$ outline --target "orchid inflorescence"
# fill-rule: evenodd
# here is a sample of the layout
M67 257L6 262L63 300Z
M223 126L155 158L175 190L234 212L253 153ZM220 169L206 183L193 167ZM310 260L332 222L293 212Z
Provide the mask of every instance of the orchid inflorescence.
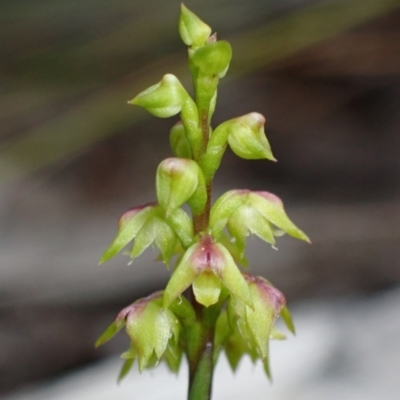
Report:
M190 372L189 399L209 399L213 366L221 352L225 351L231 366L235 370L242 356L247 354L254 360L261 359L269 377L268 351L269 339L282 339L286 336L273 325L280 316L290 331L294 333L294 327L283 294L264 278L241 272L238 266L246 267L246 239L251 233L274 246L276 237L284 233L308 242L308 237L292 223L286 214L281 200L270 192L245 190L229 190L211 206L211 192L212 182L227 146L238 156L245 159L268 159L276 162L264 132L265 119L260 113L254 112L226 121L213 130L210 124L216 103L218 82L228 70L233 50L228 42L219 40L209 27L182 4L179 26L180 37L188 47L189 68L193 78L195 96L193 100L175 75L166 74L161 81L142 92L128 103L142 107L157 117L165 118L180 114L180 120L173 127L170 134L170 143L174 156L161 162L156 173L156 188L157 202L130 209L120 218L116 237L100 259L101 264L115 256L133 241L130 256L133 260L151 246L158 248L161 260L168 265L172 264L172 275L164 290L138 300L121 311L115 320L98 340L97 345L105 343L125 326L132 345L122 356L125 361L119 378L124 377L137 358L140 371L153 367L163 359L173 371L178 371L182 355L187 356ZM202 362L207 358L212 361L207 373L202 372ZM202 383L208 382L208 394L202 395ZM181 207L187 204L191 214Z

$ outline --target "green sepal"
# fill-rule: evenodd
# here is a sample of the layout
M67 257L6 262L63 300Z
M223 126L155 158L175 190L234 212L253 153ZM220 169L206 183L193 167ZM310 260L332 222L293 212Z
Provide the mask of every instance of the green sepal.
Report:
M194 66L200 70L202 74L210 76L214 76L216 75L221 78L225 75L228 69L232 56L232 49L229 43L225 41L215 41L217 42L210 43L198 48L191 56L191 60Z
M242 357L246 354L248 354L254 363L258 357L256 352L252 349L247 340L243 338L238 329L234 329L224 345L225 352L229 363L233 372L237 371L236 370Z
M175 232L184 248L188 247L192 244L194 236L192 220L185 211L179 208L166 217L168 223Z
M114 337L125 325L125 320L121 319L117 319L110 324L103 333L97 340L95 343L96 348L102 345Z
M117 381L119 383L124 379L131 369L135 360L134 358L126 358L121 368Z
M230 253L236 263L241 265L242 267L247 268L248 268L248 261L241 249L241 246L233 239L231 240L225 235L223 233L219 239L220 243L224 245Z
M224 254L226 261L225 267L215 272L216 274L231 293L238 298L245 304L250 308L253 307L253 303L251 295L247 284L241 273L235 263L229 251L221 244L217 242L217 245L221 252Z
M132 241L148 219L156 212L154 203L146 206L134 209L124 214L120 219L118 233L111 244L102 255L99 264L106 262L117 254L131 241Z
M290 332L294 335L296 334L295 327L292 318L291 314L288 308L286 307L287 306L283 307L280 313L280 316L284 322L286 327L288 328Z
M131 258L133 259L137 257L154 242L159 249L161 253L164 263L168 264L175 251L177 243L177 238L173 229L161 218L154 216L147 221L136 236L131 253Z
M172 302L182 294L192 283L196 277L199 273L192 267L191 262L191 256L194 249L196 248L197 244L194 244L187 249L180 262L173 273L164 291L164 307L168 308Z
M183 296L180 296L174 300L168 307L174 314L179 320L183 326L191 327L196 321L196 314L190 302Z
M276 226L291 236L310 243L310 239L289 219L285 212L282 201L276 196L268 192L250 192L248 195L248 202L255 207L262 216Z
M287 339L286 335L282 332L278 330L275 326L272 326L272 328L269 337L270 340L275 340L282 341Z
M192 212L193 216L199 215L204 211L206 204L208 195L207 193L207 189L205 180L204 175L200 167L198 169L198 183L196 189L193 194L188 200L187 202Z
M244 198L241 191L235 190L231 190L222 195L214 204L211 209L210 214L210 226L213 236L218 240L231 215L238 207L242 205L245 199Z
M218 356L224 345L233 332L228 320L228 316L226 310L222 310L217 320L216 325L214 337L214 364L216 363Z
M177 157L182 158L192 159L192 153L191 148L186 136L185 129L183 123L179 120L173 127L170 132L170 145L174 155Z
M133 344L132 345L129 350L126 351L121 354L120 357L123 359L136 359L137 357L137 352Z
M182 347L178 344L174 344L170 341L167 347L163 356L163 358L171 372L176 373L178 373L180 366L182 358L183 350L182 352Z
M179 22L179 29L180 35L184 43L189 46L203 46L206 42L211 33L211 28L192 12L182 3L181 6L181 12Z
M266 375L270 383L274 382L273 381L272 373L271 371L270 364L270 360L269 353L268 351L268 355L266 358L263 362L263 368Z
M245 239L250 233L254 234L263 240L273 245L275 244L275 241L272 229L268 221L264 219L254 207L247 205L242 205L234 211L228 221L227 227L230 235L236 239L237 246L242 255L244 254L245 244Z

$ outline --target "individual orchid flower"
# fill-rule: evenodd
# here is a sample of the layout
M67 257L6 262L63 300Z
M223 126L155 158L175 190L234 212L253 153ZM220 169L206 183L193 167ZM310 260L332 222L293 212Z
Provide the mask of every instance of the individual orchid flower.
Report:
M179 242L184 247L188 247L191 243L193 239L193 230L190 218L183 210L178 208L167 217L163 209L156 203L151 203L146 205L131 209L124 213L119 220L117 234L113 241L103 254L99 262L102 263L112 258L133 240L135 241L131 252L131 258L135 258L142 254L145 249L154 243L160 251L164 262L168 264Z
M120 330L125 326L128 335L132 342L130 353L124 353L122 358L130 359L137 355L139 363L139 370L141 371L148 366L153 356L159 361L166 351L170 341L173 342L172 346L177 344L179 338L180 324L178 319L173 312L163 307L163 292L159 291L145 298L140 299L122 310L118 315L116 319L96 342L96 346L100 346L109 340Z
M298 228L293 223L286 215L282 201L275 195L271 193L263 191L251 191L246 189L244 190L233 190L229 191L220 197L211 209L210 220L210 226L212 232L217 239L226 225L229 233L236 240L239 250L243 252L246 238L250 233L255 234L263 240L273 245L275 244L275 236L280 236L282 232L286 233L298 239L310 242L309 238ZM273 227L279 228L279 231Z
M205 234L200 237L198 242L189 247L170 279L165 290L164 297L164 304L167 308L180 294L191 285L193 285L193 290L196 300L201 304L207 307L218 302L223 285L234 295L250 307L252 306L252 302L249 290L246 282L236 265L230 253L221 243L215 242L212 236Z
M270 284L268 281L261 277L255 276L248 274L243 274L248 285L253 301L253 307L248 307L247 305L237 301L234 297L229 300L229 311L231 320L233 325L237 324L238 329L250 348L256 350L261 359L266 360L268 353L268 344L270 337L282 339L282 335L276 330L274 330L274 323L280 315L285 306L286 302L285 298L281 292Z

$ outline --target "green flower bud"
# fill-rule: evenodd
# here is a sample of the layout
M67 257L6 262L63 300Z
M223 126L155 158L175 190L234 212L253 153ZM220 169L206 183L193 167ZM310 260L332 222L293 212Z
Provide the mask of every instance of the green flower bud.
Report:
M156 203L152 203L146 205L130 209L120 217L118 225L118 233L113 241L103 254L99 263L103 263L114 257L118 253L131 241L132 241L146 222L156 211Z
M188 201L190 206L195 214L203 210L207 197L204 179L201 169L195 161L189 159L173 158L169 158L161 162L157 170L156 181L156 190L159 203L165 209L167 217L174 211L183 204Z
M268 159L272 161L276 161L273 155L268 141L264 132L264 127L265 119L261 114L255 112L229 120L223 123L214 130L208 143L205 156L199 161L207 180L211 180L216 171L219 167L228 142L234 153L240 157L247 159Z
M226 73L229 67L230 62L232 57L232 49L229 43L225 41L216 41L199 48L192 54L191 59L193 66L199 69L201 73L205 75L212 76L216 75L222 78Z
M280 317L281 317L284 322L286 326L292 334L295 334L295 329L291 315L291 314L287 307L283 307L281 311Z
M160 360L166 350L170 340L177 344L179 336L180 326L179 322L175 315L169 310L162 307L162 292L157 292L147 297L139 300L122 310L117 316L117 320L125 320L127 333L131 340L138 357L140 372L148 365L153 355L157 360Z
M178 78L171 74L166 74L160 82L150 87L138 95L132 100L127 103L131 104L141 106L154 115L158 117L165 118L178 114L182 109L183 105L189 96L178 79Z
M186 252L170 279L164 293L164 304L166 308L187 288L193 283L196 300L201 304L208 306L217 302L221 291L221 287L216 278L225 285L228 290L242 301L251 307L252 303L249 291L246 283L242 275L238 269L229 251L221 243L216 243L210 235L202 235L198 243L191 246Z
M192 244L194 235L193 231L193 227L192 220L184 210L179 208L166 217L166 220L171 227L175 232L184 248L188 247Z
M277 161L272 154L270 146L264 131L265 118L260 113L253 112L242 117L236 118L230 127L230 132L228 139L229 144L234 153L240 157L246 159L268 159L272 161Z
M184 43L189 46L203 46L206 42L211 33L211 28L186 7L182 3L181 8L181 13L179 23L179 29L180 35Z
M190 145L186 137L185 129L181 121L178 121L173 127L170 132L170 145L173 152L176 157L182 158L186 158L191 159L192 157L192 153Z

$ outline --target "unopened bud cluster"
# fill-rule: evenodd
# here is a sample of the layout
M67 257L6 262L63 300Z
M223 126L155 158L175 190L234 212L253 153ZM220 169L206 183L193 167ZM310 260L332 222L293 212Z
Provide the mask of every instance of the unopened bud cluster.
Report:
M286 336L275 329L274 323L281 316L290 331L294 330L283 294L264 278L241 272L238 265L245 263L246 238L251 234L274 246L277 237L284 233L301 240L309 241L306 235L294 225L285 212L282 201L276 196L266 191L232 190L224 194L211 206L210 200L211 184L228 144L236 155L245 159L267 159L276 162L264 131L265 118L256 111L227 121L212 130L210 123L215 107L218 83L228 70L232 55L230 43L217 40L210 27L182 5L179 30L183 42L189 46L189 67L193 77L195 96L194 100L174 75L166 74L160 82L145 90L128 103L142 107L156 116L164 118L180 114L180 119L173 127L170 134L170 143L174 157L168 158L161 162L156 173L156 191L157 201L129 210L120 218L116 237L103 255L100 262L105 262L130 245L130 256L133 260L151 246L158 248L163 263L173 265L172 275L165 289L135 302L121 311L116 319L99 339L97 345L103 344L125 326L132 345L122 356L125 360L121 378L127 373L136 358L141 369L154 366L161 360L165 360L172 370L177 371L182 355L187 352L190 329L198 323L198 307L218 307L219 313L215 331L215 353L224 350L234 370L243 354L248 354L254 360L261 358L269 375L268 348L269 339L281 339ZM186 299L185 293L188 289L192 294L192 303Z

